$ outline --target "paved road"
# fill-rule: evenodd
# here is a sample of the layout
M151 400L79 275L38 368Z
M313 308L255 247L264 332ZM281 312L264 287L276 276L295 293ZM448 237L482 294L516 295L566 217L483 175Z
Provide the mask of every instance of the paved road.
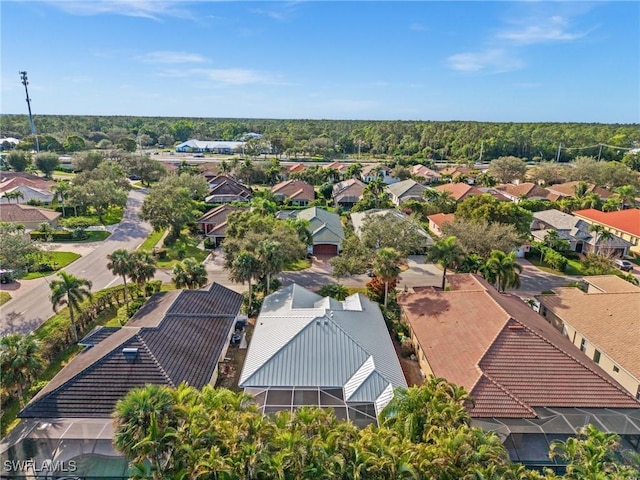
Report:
M139 219L138 212L142 204L144 193L138 190L132 190L129 195L122 222L114 231L110 237L93 250L64 269L68 273L88 279L93 282L92 291L97 291L122 281L106 268L107 261L106 256L115 250L121 248L132 250L141 244L151 231L151 227ZM56 276L52 276L25 282L17 282L12 286L19 289L11 292L13 299L0 307L0 335L12 332L29 332L38 327L54 313L49 299L50 295L49 281Z

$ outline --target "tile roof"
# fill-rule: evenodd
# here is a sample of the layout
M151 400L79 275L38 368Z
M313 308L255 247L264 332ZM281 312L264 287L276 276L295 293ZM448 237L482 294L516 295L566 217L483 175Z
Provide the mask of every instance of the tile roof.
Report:
M195 291L185 290L155 294L126 325L79 354L46 385L20 413L20 417L54 418L59 417L109 417L118 399L122 398L130 389L150 383L175 386L185 381L198 389L210 382L217 368L217 362L228 342L228 337L242 302L242 295L214 283L208 291Z
M521 197L532 198L536 197L541 198L547 198L549 191L531 182L525 182L517 185L509 184L498 185L495 189L501 190L514 197L520 198Z
M224 195L236 195L248 198L253 194L250 189L243 185L233 178L227 175L219 175L209 181L209 196Z
M322 237L323 239L330 238L336 241L341 242L345 237L341 219L339 215L317 207L313 207L303 210L297 211L297 218L310 222L310 230L314 239L314 242Z
M364 166L361 170L361 175L364 176L368 176L373 170L378 169L382 170L383 171L390 172L391 170L389 167L381 164L369 164Z
M440 175L439 173L425 166L426 165L417 164L411 167L411 175L421 176L426 178L430 178L439 177Z
M583 281L593 286L597 289L604 293L629 293L640 292L640 288L637 286L615 275L599 275L595 276L586 276L582 277Z
M422 198L422 192L428 188L424 186L411 179L407 179L387 186L386 190L396 198L401 199L407 196L417 196Z
M315 191L313 186L301 180L294 179L281 182L272 187L271 191L275 194L290 198L296 200L307 200L312 201L315 197Z
M464 280L453 282L458 289L444 292L433 289L399 296L399 302L435 376L442 377L467 389L475 400L475 406L469 408L473 417L534 417L533 407L640 408L640 404L591 360L578 350L555 328L518 298L512 295L499 293L478 276L467 274L450 277L464 276Z
M450 193L453 198L457 201L464 200L467 196L474 195L480 195L484 193L479 189L473 186L471 186L465 183L448 183L434 187L436 191L446 191Z
M28 205L16 204L3 204L0 207L0 221L3 222L17 223L24 222L50 222L61 216L61 213L51 210Z
M640 237L640 209L635 208L617 211L607 212L603 212L593 209L589 209L574 211L573 214L577 216L612 228L618 230Z
M429 221L434 223L437 227L441 228L447 223L452 223L455 219L455 214L451 213L446 214L444 213L439 213L431 215L427 217Z
M3 172L0 175L0 193L7 191L20 186L25 186L50 192L57 184L55 181L45 179L36 175L20 172Z
M575 329L600 351L606 354L635 377L640 379L640 313L640 287L632 291L624 291L608 293L587 293L577 288L566 287L554 289L555 295L542 295L537 297L544 306L563 321Z
M567 183L550 185L545 188L553 194L572 197L575 195L575 188L582 182L578 181L565 182ZM600 198L604 199L608 198L612 193L608 190L591 183L587 183L587 192L594 192L598 194Z
M332 197L335 202L352 201L354 203L362 197L366 185L362 181L355 179L349 179L338 183L333 186Z
M203 224L214 225L208 228L206 234L211 235L224 236L226 232L228 216L232 213L239 210L243 210L244 208L232 206L228 204L223 204L208 211L197 220L197 223L205 225Z
M327 169L332 169L336 170L340 172L346 171L348 167L340 162L332 162L328 164L323 167Z

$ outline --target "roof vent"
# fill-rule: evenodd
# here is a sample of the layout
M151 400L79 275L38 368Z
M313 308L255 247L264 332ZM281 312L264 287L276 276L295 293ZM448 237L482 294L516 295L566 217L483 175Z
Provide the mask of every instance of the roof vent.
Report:
M124 348L123 347L122 352L126 360L131 360L135 359L138 355L138 349L137 347L133 347L131 348Z

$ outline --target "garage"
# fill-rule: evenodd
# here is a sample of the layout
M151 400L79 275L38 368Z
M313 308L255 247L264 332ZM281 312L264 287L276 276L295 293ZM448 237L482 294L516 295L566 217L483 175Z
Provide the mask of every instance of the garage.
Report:
M313 246L313 255L338 255L338 246L330 244L318 244Z

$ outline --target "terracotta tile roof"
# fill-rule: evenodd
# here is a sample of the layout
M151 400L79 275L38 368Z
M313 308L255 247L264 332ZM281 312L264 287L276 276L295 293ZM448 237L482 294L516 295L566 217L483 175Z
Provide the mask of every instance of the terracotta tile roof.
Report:
M607 212L603 212L593 209L589 209L574 211L573 215L601 224L605 226L631 234L640 237L640 209L635 208L617 211Z
M511 184L506 184L500 185L496 187L497 190L501 190L507 193L512 196L520 198L524 196L527 198L539 197L540 198L547 198L550 192L544 188L530 182L525 182L517 185Z
M456 167L447 167L440 171L441 176L442 175L450 175L454 178L462 174L465 175L470 175L473 170L472 168L466 167L454 166Z
M434 290L400 295L399 302L434 374L466 388L475 400L475 407L469 407L473 417L533 417L532 408L540 407L640 408L640 404L591 360L578 350L555 328L518 298L509 294L500 294L477 275L466 274L449 277L457 290L443 292Z
M77 356L46 385L20 413L20 417L56 418L61 417L109 417L117 401L131 389L149 384L176 386L184 381L199 389L209 382L217 368L217 362L228 342L228 336L242 303L242 295L215 283L208 291L192 291L186 290L156 294L127 324ZM125 349L138 349L128 354Z
M348 167L340 162L332 162L328 164L323 167L327 169L332 169L336 170L340 172L346 171Z
M306 168L305 165L301 164L302 163L298 163L293 165L292 165L288 168L288 172L290 173L294 173L303 171Z
M566 182L566 183L551 185L546 187L548 191L556 195L573 197L575 194L575 187L582 183L579 181ZM600 198L604 199L608 198L612 193L608 190L603 188L589 182L587 190L589 192L594 192L598 194Z
M315 191L313 186L301 180L287 180L282 182L281 182L272 187L271 191L275 194L290 198L296 200L307 200L312 201L315 197Z
M411 175L421 176L427 178L439 177L440 175L439 173L425 166L425 165L418 164L411 167Z
M555 295L541 295L537 297L545 307L576 330L601 352L605 353L635 377L640 379L640 317L640 290L611 293L586 293L577 288L554 288Z
M0 193L14 189L23 186L50 192L57 184L53 181L49 181L33 175L33 178L17 177L5 180L0 183Z
M584 276L582 280L604 293L640 293L640 287L637 286L615 275L599 275L595 276Z
M15 223L28 222L50 222L61 216L61 213L46 209L28 205L7 203L0 206L0 221L3 222Z
M442 185L436 186L435 189L439 191L446 191L450 193L452 197L457 201L462 200L471 195L480 195L484 193L477 188L469 185L465 183L448 183Z
M383 171L390 172L391 170L389 167L381 164L369 164L364 166L361 170L361 175L366 176L375 169L379 169Z
M440 228L442 228L444 224L448 223L452 223L455 219L455 214L451 213L447 214L443 213L438 213L436 214L430 215L427 217L429 221L433 223Z

